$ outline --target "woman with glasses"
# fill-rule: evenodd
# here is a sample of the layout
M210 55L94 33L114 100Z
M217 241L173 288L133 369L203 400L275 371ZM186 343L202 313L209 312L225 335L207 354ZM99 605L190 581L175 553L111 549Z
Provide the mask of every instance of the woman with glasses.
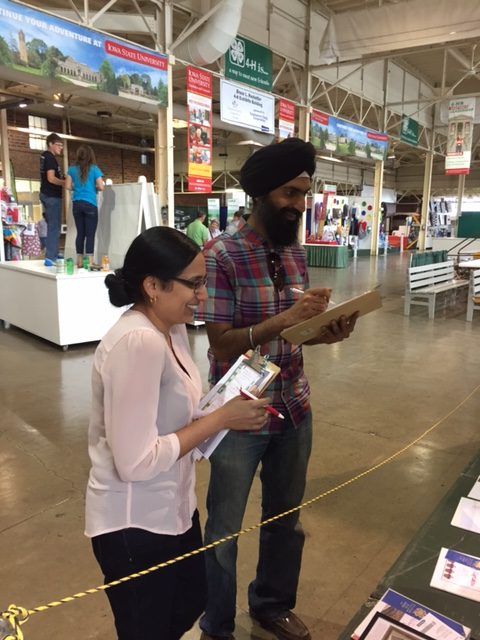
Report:
M145 231L133 241L127 252L123 267L105 278L110 300L116 307L131 305L102 340L95 353L92 378L93 398L89 432L89 450L91 466L86 499L86 535L92 539L93 550L107 583L146 569L201 547L202 541L194 489L195 481L192 448L224 428L258 430L264 425L266 399L248 401L238 396L208 415L199 415L197 408L202 392L200 375L191 357L185 323L192 320L197 306L207 298L205 261L198 246L178 230L156 226ZM204 555L199 554L107 590L119 640L157 638L177 640L192 626L204 608L206 593Z

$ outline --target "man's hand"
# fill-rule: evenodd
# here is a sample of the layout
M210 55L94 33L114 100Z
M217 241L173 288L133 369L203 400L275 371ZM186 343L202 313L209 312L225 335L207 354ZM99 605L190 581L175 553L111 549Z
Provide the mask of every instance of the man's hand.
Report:
M313 288L305 291L293 305L287 310L279 314L284 322L285 328L292 326L326 311L330 298L332 289L326 288Z
M331 344L342 341L350 336L354 329L358 316L358 312L356 312L349 317L342 315L337 321L333 321L327 326L319 337L311 341L306 342L305 345L324 344Z

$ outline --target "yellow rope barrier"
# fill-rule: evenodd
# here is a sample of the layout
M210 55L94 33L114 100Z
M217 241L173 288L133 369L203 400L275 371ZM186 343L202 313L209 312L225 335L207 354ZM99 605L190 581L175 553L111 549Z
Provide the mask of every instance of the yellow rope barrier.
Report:
M459 409L480 389L479 384L458 404L449 412L412 441L375 465L345 481L289 510L222 538L190 552L111 582L63 598L28 610L11 604L8 609L0 615L0 623L2 619L11 627L13 634L1 636L3 630L0 625L0 640L23 640L23 634L20 627L31 616L79 599L105 590L151 573L191 557L212 549L226 542L231 541L311 505L365 477L393 461L426 437Z

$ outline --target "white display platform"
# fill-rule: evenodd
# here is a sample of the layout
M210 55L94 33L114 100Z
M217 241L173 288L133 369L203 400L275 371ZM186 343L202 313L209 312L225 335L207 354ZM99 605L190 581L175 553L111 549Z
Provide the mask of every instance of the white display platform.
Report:
M449 237L445 238L432 238L432 246L433 250L452 250L454 246L457 246L456 254L460 250L460 255L480 252L480 239L476 239L467 245L468 239L453 237Z
M99 341L127 308L117 308L110 304L104 281L107 273L103 272L89 272L85 270L75 270L74 275L56 274L55 267L45 267L42 260L33 261L13 261L0 263L0 319L4 321L6 327L11 324L65 348L72 344Z

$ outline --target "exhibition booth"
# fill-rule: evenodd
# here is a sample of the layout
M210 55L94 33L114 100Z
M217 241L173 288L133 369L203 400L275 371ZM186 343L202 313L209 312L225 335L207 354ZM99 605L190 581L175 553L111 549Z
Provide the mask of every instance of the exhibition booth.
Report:
M42 260L17 260L0 261L0 317L7 327L11 324L60 346L65 350L69 345L100 340L125 309L110 305L105 285L106 271L73 268L71 273L66 272L64 265L47 267ZM122 266L126 251L131 242L143 229L161 224L152 184L140 176L138 184L109 185L99 197L99 224L96 235L94 261L100 265L103 256L107 256L112 269ZM75 258L75 228L70 208L67 217L65 248L65 259Z

